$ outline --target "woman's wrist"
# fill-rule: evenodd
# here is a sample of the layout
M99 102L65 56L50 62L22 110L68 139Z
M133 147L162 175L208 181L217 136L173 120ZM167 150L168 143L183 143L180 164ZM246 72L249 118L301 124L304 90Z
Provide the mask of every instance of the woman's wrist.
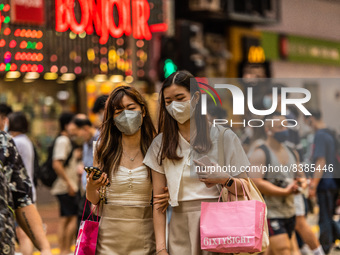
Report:
M156 250L156 255L164 251L166 251L166 248L163 248Z

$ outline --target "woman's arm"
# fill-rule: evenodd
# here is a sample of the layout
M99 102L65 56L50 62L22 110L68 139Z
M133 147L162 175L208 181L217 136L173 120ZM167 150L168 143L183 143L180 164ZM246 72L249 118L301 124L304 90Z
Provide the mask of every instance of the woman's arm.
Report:
M153 217L154 227L156 242L156 252L160 251L162 251L158 253L159 255L163 254L167 254L166 250L166 216L162 211L160 204L154 204L153 209ZM153 191L154 197L154 201L156 202L160 199L154 196L160 195L164 193L164 189L166 186L166 180L165 175L154 171L152 171Z

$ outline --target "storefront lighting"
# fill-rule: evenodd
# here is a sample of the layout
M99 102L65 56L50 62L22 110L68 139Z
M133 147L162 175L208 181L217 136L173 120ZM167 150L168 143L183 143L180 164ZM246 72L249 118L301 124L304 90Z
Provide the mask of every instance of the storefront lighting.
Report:
M38 32L37 30L37 34L36 38L40 39L43 35L43 32L39 30Z
M31 79L28 79L24 78L23 81L23 83L31 83L35 81Z
M101 63L100 66L100 68L103 73L107 73L108 71L108 65L105 63Z
M41 42L37 42L36 47L37 50L41 50L43 47L43 43Z
M39 64L38 67L38 73L42 73L44 69L43 65Z
M6 24L10 22L10 17L8 15L6 18L5 16L4 23L6 23Z
M10 69L10 71L16 71L17 69L17 65L14 63L12 63Z
M4 80L6 82L12 82L16 80L17 79L9 79L5 77Z
M65 73L61 76L61 80L64 81L72 81L76 79L76 75L72 73Z
M95 27L96 34L101 37L99 40L100 44L106 44L110 35L115 38L119 38L124 35L128 36L132 35L135 39L145 39L150 40L152 36L149 27L148 22L150 15L150 6L147 0L135 0L130 2L130 0L120 1L114 1L104 0L96 2L85 0L78 0L81 11L81 18L78 23L73 6L74 0L55 0L56 11L56 30L59 32L65 32L69 29L76 34L82 33L85 31L89 34L93 33ZM114 20L113 10L116 5L119 21L117 26Z
M21 30L20 29L16 29L14 33L15 38L16 37L19 37L21 32Z
M38 66L35 64L33 64L31 68L31 72L38 72Z
M27 74L26 72L24 79L31 80L38 79L40 76L41 75L37 72L28 72ZM32 67L31 68L32 70Z
M6 41L3 39L1 39L0 42L0 47L4 47L6 45Z
M53 54L50 58L51 63L52 62L56 62L58 59L57 55Z
M45 105L47 106L51 106L54 102L54 101L53 97L49 96L47 96L44 101Z
M124 79L122 75L113 75L110 77L110 81L114 83L118 83L123 82L123 78Z
M26 41L22 41L20 44L20 48L23 49L25 49L27 46L27 42Z
M82 32L84 33L80 33L79 36L79 37L83 39L84 38L86 37L86 32Z
M27 68L28 69L26 64L22 64L20 68L20 72L27 72Z
M136 42L136 46L140 48L144 46L144 41L143 40L139 40Z
M56 73L48 72L44 74L44 79L47 80L56 80L58 78L58 74Z
M63 66L60 68L60 72L63 73L67 73L68 69L66 66Z
M56 82L59 84L66 84L66 82L62 80L60 79L62 78L58 78Z
M11 48L15 48L17 44L18 43L14 40L12 40L9 44L10 49Z
M77 74L81 74L82 70L83 69L79 66L77 66L76 68L75 66L74 73Z
M95 57L95 54L94 49L91 48L87 50L87 56L89 61L94 61Z
M20 77L21 75L22 74L18 71L9 71L11 72L7 72L6 77L8 79L16 79Z
M8 4L6 4L3 9L4 12L8 12L10 9L10 5Z
M127 84L128 83L132 83L134 79L132 76L126 76L125 80Z
M3 63L1 63L0 66L0 71L5 71L6 65Z
M51 72L56 73L58 72L58 67L55 65L53 65L50 70Z
M4 31L4 35L8 36L11 32L11 29L10 28L6 28Z
M99 74L95 76L94 79L96 82L103 82L107 80L107 76L104 74Z
M74 40L77 36L78 35L72 32L69 33L69 38L73 40L73 38Z
M57 98L62 101L64 101L68 99L69 99L70 95L71 94L67 91L61 91L57 92Z

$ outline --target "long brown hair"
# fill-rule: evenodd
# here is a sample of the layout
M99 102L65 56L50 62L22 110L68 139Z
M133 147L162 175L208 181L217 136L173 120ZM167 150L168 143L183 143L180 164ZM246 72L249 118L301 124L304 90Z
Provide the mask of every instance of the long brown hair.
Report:
M210 137L210 133L208 121L205 115L201 115L201 93L199 89L198 85L192 74L186 71L178 71L169 76L164 82L160 94L161 101L160 104L160 109L159 120L158 133L163 133L161 150L158 155L158 159L160 164L162 164L162 160L166 158L173 160L179 160L183 158L176 154L176 150L179 144L179 130L177 122L168 112L166 108L164 96L164 90L174 84L181 86L187 89L192 95L197 92L199 93L200 97L195 109L195 120L197 131L195 139L193 142L193 147L197 152L202 153L208 152L212 148L212 143Z
M114 116L115 110L123 108L122 99L125 95L129 97L139 105L140 105L143 115L144 113L143 122L141 128L141 135L140 148L144 157L154 137L156 132L151 119L145 99L142 96L135 88L128 86L121 86L112 91L111 93L108 99L107 99L104 111L104 117L103 122L100 128L100 132L99 141L96 147L96 160L99 167L101 169L110 176L111 170L113 170L112 173L116 172L120 163L122 154L122 134L118 129L114 123Z

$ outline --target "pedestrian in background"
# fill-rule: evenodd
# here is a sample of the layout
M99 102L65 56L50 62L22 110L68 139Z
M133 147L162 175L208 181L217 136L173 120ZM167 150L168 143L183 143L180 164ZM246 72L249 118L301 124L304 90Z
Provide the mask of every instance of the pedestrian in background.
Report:
M320 235L319 240L325 253L328 254L335 243L335 240L339 238L336 234L336 224L333 220L333 216L335 212L336 201L338 193L338 187L330 167L335 168L336 143L332 134L322 119L321 111L310 110L311 116L305 116L305 122L315 131L312 156L312 162L317 170L315 172L310 184L309 193L310 198L316 198L319 205L319 219Z
M82 154L82 164L81 175L82 173L81 180L81 184L79 204L78 213L78 228L83 217L86 219L91 212L91 206L88 202L85 208L84 217L83 212L85 204L86 198L86 193L85 195L87 180L86 173L84 170L84 166L89 167L93 165L94 146L99 137L99 130L94 127L90 121L87 116L80 118L77 114L72 120L68 128L69 132L71 136L76 136L79 141L80 138L83 145L82 148L83 149Z
M97 128L99 128L101 125L103 121L104 115L105 104L108 98L108 95L102 95L98 97L97 98L92 109L92 111L97 117L96 121L94 122L94 126Z
M23 162L31 181L32 185L32 193L33 203L37 202L36 201L36 189L34 183L34 156L35 158L34 148L33 144L26 134L29 128L28 120L23 112L15 112L8 115L9 122L9 132L13 139L17 148L18 152L21 157ZM18 226L16 230L17 237L19 242L20 250L23 255L31 255L33 252L34 246L29 238L22 229Z
M8 118L7 116L12 112L12 108L9 106L5 104L1 103L0 106L0 130L4 130L2 131L8 132Z
M77 193L79 189L79 178L77 172L77 160L74 154L73 146L67 129L74 116L72 113L62 113L59 118L60 130L60 134L56 139L53 151L53 168L58 176L51 189L51 194L56 196L58 200L60 209L60 220L58 238L59 236L59 246L61 255L65 255L70 253L71 245L76 235L78 206Z
M281 121L287 119L278 112L275 112L270 115L266 116L266 119L279 119L280 121L272 122L266 122L264 128L267 137L264 144L255 149L250 156L250 161L252 165L261 167L261 173L250 173L250 177L254 177L254 181L264 197L267 206L268 218L268 223L270 242L268 254L276 254L291 255L291 242L293 235L295 235L295 213L294 194L298 193L298 184L295 178L299 177L303 178L304 174L297 175L292 171L263 171L262 166L271 167L287 166L289 170L292 166L298 164L299 160L297 152L290 149L284 144L288 137L289 133L286 127L280 125Z

